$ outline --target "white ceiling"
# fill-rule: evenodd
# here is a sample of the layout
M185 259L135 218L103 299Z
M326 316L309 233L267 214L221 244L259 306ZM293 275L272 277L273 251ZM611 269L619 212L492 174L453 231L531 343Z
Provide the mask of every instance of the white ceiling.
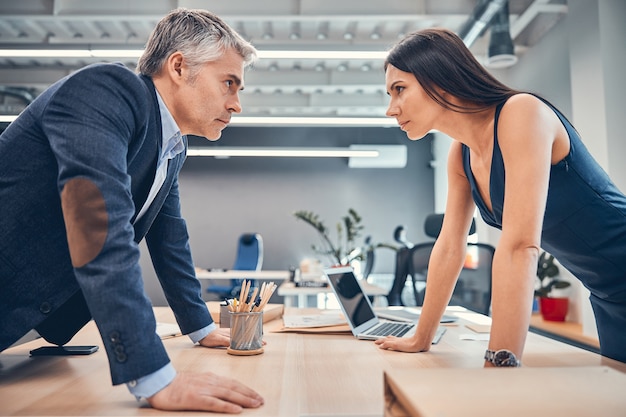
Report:
M67 48L72 47L141 48L157 21L172 8L181 7L208 9L218 14L260 50L286 50L385 51L404 34L421 28L437 26L457 31L473 12L479 0L173 0L0 0L0 48ZM245 116L383 116L387 104L381 60L315 59L260 59L246 75L246 88L241 97ZM5 91L36 95L57 79L95 60L87 58L0 58L0 114L16 114L25 106L17 94L1 94ZM525 49L535 44L568 11L564 0L510 0L509 7L512 35L518 56L523 56ZM488 32L470 47L481 62L487 52ZM134 69L135 59L124 59L127 65Z

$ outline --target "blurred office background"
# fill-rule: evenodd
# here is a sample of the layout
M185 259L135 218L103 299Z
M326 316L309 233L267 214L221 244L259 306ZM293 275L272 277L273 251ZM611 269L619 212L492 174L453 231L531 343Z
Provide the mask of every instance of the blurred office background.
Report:
M477 58L499 79L516 88L540 93L561 109L582 134L586 144L622 190L626 190L626 166L620 161L626 153L624 105L626 86L622 75L626 66L626 3L622 0L390 0L272 0L268 1L242 0L228 2L213 0L109 0L105 2L66 0L0 1L0 114L6 118L16 114L46 86L74 70L97 60L121 61L133 68L136 58L115 57L36 57L33 53L10 53L22 49L67 50L140 49L157 20L176 6L213 10L264 52L259 61L246 75L246 88L241 97L244 111L214 144L192 137L192 144L199 147L344 148L357 144L406 146L406 164L402 167L350 168L349 158L189 157L180 177L183 213L187 219L195 265L207 268L229 268L234 261L237 239L241 233L260 232L264 241L264 269L286 269L313 255L310 245L319 243L315 231L292 216L297 209L317 212L330 228L352 207L363 217L364 235L371 235L374 242L393 242L394 227L404 224L409 241L424 240L423 223L427 214L444 209L446 188L445 170L446 152L450 139L436 133L414 143L383 116L387 105L381 57L349 55L354 52L383 53L404 34L423 27L442 26L463 34ZM157 306L165 303L147 255L142 262L148 292ZM481 17L488 8L504 4L508 9L507 24L488 25L481 31ZM381 248L373 272L382 274L394 272L393 252ZM515 59L490 65L490 49L506 48L508 36ZM498 234L478 221L479 240L497 244ZM301 51L331 52L310 58ZM291 51L293 55L281 56L275 51ZM314 124L313 117L323 117L322 124ZM293 118L280 121L274 117Z

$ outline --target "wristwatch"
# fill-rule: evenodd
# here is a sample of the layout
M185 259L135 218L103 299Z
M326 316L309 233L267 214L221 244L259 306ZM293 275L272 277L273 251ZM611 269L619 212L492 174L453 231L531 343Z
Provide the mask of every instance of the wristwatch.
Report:
M490 350L486 350L485 354L484 359L492 363L497 367L517 367L521 366L521 362L517 359L514 353L505 349L496 351Z

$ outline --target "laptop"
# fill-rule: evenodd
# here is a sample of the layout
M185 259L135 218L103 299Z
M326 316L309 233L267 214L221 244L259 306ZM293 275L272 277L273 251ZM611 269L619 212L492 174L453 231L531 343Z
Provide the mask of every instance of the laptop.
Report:
M336 297L354 336L359 339L374 340L388 336L409 337L415 333L416 327L416 322L411 323L402 321L381 320L374 310L368 296L365 293L355 275L352 267L329 268L324 270L332 290ZM440 326L432 343L437 344L446 329Z

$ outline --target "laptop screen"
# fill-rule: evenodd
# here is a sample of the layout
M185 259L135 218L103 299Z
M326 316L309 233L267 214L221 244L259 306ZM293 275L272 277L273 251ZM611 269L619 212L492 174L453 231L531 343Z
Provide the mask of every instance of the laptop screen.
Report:
M325 271L346 317L355 329L356 328L376 318L376 316L369 300L365 294L355 276L351 267L331 268Z

